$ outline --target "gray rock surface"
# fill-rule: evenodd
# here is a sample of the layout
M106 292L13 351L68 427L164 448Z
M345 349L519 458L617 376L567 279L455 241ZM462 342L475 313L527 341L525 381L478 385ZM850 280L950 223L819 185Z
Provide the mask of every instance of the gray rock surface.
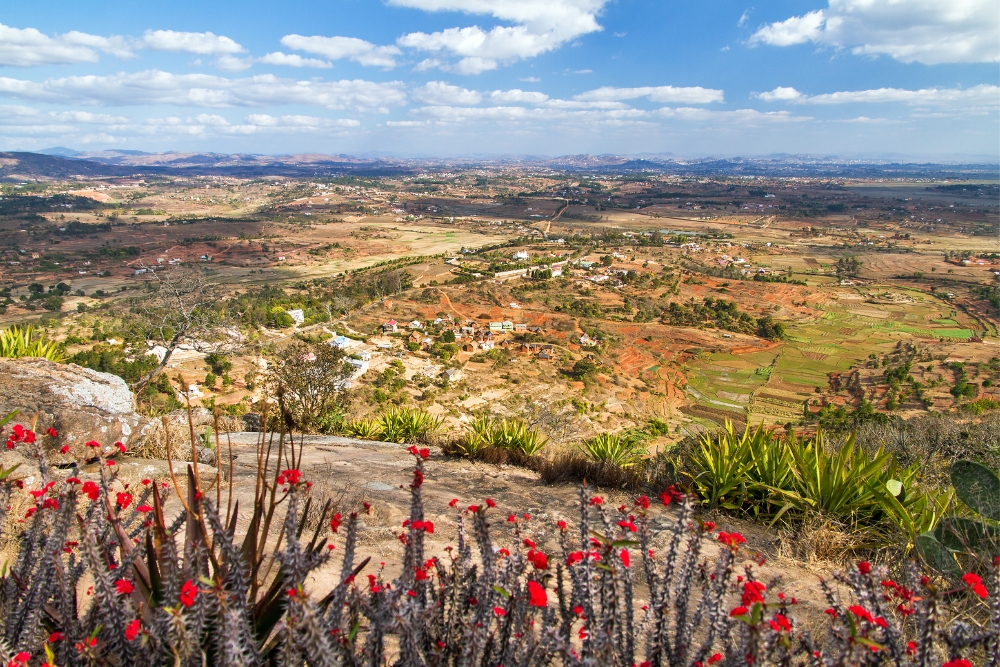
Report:
M38 417L35 429L41 436L49 426L58 432L58 443L47 437L40 437L40 441L49 449L68 444L77 453L81 453L86 442L94 439L107 447L119 440L127 444L138 428L143 419L137 414L135 398L125 382L117 376L88 369L72 364L62 364L35 358L0 359L0 414L6 414L14 410L20 410L15 421L29 426L37 413Z

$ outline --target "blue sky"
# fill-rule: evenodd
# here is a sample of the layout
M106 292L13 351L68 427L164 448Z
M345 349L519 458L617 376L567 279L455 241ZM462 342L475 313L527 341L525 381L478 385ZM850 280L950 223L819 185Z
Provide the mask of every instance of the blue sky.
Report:
M169 3L35 0L8 4L0 14L0 150L68 146L80 150L125 149L275 153L386 153L403 156L619 154L670 153L684 157L802 153L851 157L902 155L927 159L951 159L977 155L997 159L1000 148L1000 4L993 0L823 0L753 4L723 0L700 2L632 0L372 0L198 2L181 0Z

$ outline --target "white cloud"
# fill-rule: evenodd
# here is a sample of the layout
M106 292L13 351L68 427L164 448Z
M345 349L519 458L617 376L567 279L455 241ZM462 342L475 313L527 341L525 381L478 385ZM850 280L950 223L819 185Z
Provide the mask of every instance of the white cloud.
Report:
M524 91L518 89L506 90L508 91L496 90L490 94L490 101L499 104L521 103L525 104L538 105L545 103L550 98L542 92Z
M311 58L304 58L297 54L287 54L280 52L271 52L257 59L257 62L265 64L296 67L325 68L331 68L332 64L323 60Z
M230 38L209 32L181 32L170 30L147 30L142 39L141 46L153 50L202 55L230 55L246 51L242 46Z
M805 96L793 87L777 87L771 91L754 94L754 97L768 102L779 101L799 101Z
M749 19L750 14L753 8L747 8L742 14L740 18L737 23L737 27L741 27L746 24Z
M699 86L695 87L684 87L664 86L650 87L629 88L603 87L574 96L574 100L585 101L610 101L627 100L645 97L655 102L666 103L705 104L724 101L724 94L722 90L704 88Z
M475 26L450 28L433 33L415 32L404 35L396 41L402 47L454 56L461 59L450 69L460 73L474 74L497 68L502 63L532 57L558 48L576 38L602 29L596 19L606 0L391 0L391 4L431 11L458 11L471 14L488 14L499 20L514 23L514 26L496 26L488 30Z
M33 28L19 29L0 24L0 65L25 67L58 64L67 64L99 61L99 52L110 53L122 58L127 58L133 55L125 39L121 37L102 37L74 31L52 37L48 36Z
M431 81L413 91L412 95L415 100L429 105L452 105L469 106L478 104L482 99L482 93L438 81Z
M388 68L396 67L396 57L400 55L400 50L394 46L379 46L358 38L337 36L332 37L316 36L304 36L292 34L282 38L281 43L288 48L319 55L332 60L349 59L365 66L374 66Z
M905 63L918 62L926 64L969 62L1000 62L1000 4L993 0L830 0L828 7L761 27L750 39L751 44L763 43L778 46L786 46L808 42L839 48L849 48L853 54L886 55Z
M297 81L267 74L241 78L229 78L204 74L176 74L155 70L100 76L92 75L47 79L43 83L0 76L0 93L19 99L68 104L118 106L149 105L165 105L207 107L263 106L297 104L335 109L362 109L388 112L388 107L405 104L406 98L401 82L378 83L363 80L319 81Z
M884 88L854 91L845 91L815 95L806 95L793 88L779 87L769 92L759 93L754 96L764 101L785 101L807 104L891 103L902 103L918 106L944 106L961 105L995 107L1000 106L1000 87L988 84L982 84L966 89L929 88L916 90L893 88Z
M253 64L254 58L241 58L231 55L226 54L218 57L213 63L220 69L230 72L236 72L243 71L250 68Z

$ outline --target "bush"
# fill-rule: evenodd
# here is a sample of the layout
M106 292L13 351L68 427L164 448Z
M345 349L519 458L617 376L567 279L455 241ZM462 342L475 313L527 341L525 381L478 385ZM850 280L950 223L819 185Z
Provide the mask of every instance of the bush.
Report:
M409 408L392 408L373 418L355 420L346 424L345 430L348 434L361 439L400 443L428 442L433 434L442 427L443 419L434 417L424 410Z
M469 425L469 432L458 446L464 454L475 459L478 453L485 448L493 448L517 453L524 459L529 459L539 453L547 442L547 438L536 428L519 419L497 418L490 415L482 415L475 418Z
M57 362L64 359L65 355L60 345L52 341L47 341L42 333L35 330L32 326L20 327L15 325L0 331L0 358L38 357Z
M593 460L603 462L609 462L616 466L624 468L630 468L636 465L647 452L642 439L629 434L623 434L602 433L584 441L582 447L584 452Z

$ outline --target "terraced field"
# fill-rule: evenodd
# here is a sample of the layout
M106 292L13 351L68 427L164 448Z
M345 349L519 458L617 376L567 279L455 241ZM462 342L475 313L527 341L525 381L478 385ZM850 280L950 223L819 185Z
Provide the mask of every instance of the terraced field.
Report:
M881 288L854 289L838 287L824 289L820 299L811 300L814 316L786 322L786 340L775 350L742 354L727 352L703 352L688 363L685 372L688 379L687 398L698 405L684 410L696 423L712 428L728 419L772 424L800 420L805 404L827 388L829 373L846 371L874 353L888 352L902 339L922 343L969 338L978 323L943 300L923 292L896 288L887 296Z

